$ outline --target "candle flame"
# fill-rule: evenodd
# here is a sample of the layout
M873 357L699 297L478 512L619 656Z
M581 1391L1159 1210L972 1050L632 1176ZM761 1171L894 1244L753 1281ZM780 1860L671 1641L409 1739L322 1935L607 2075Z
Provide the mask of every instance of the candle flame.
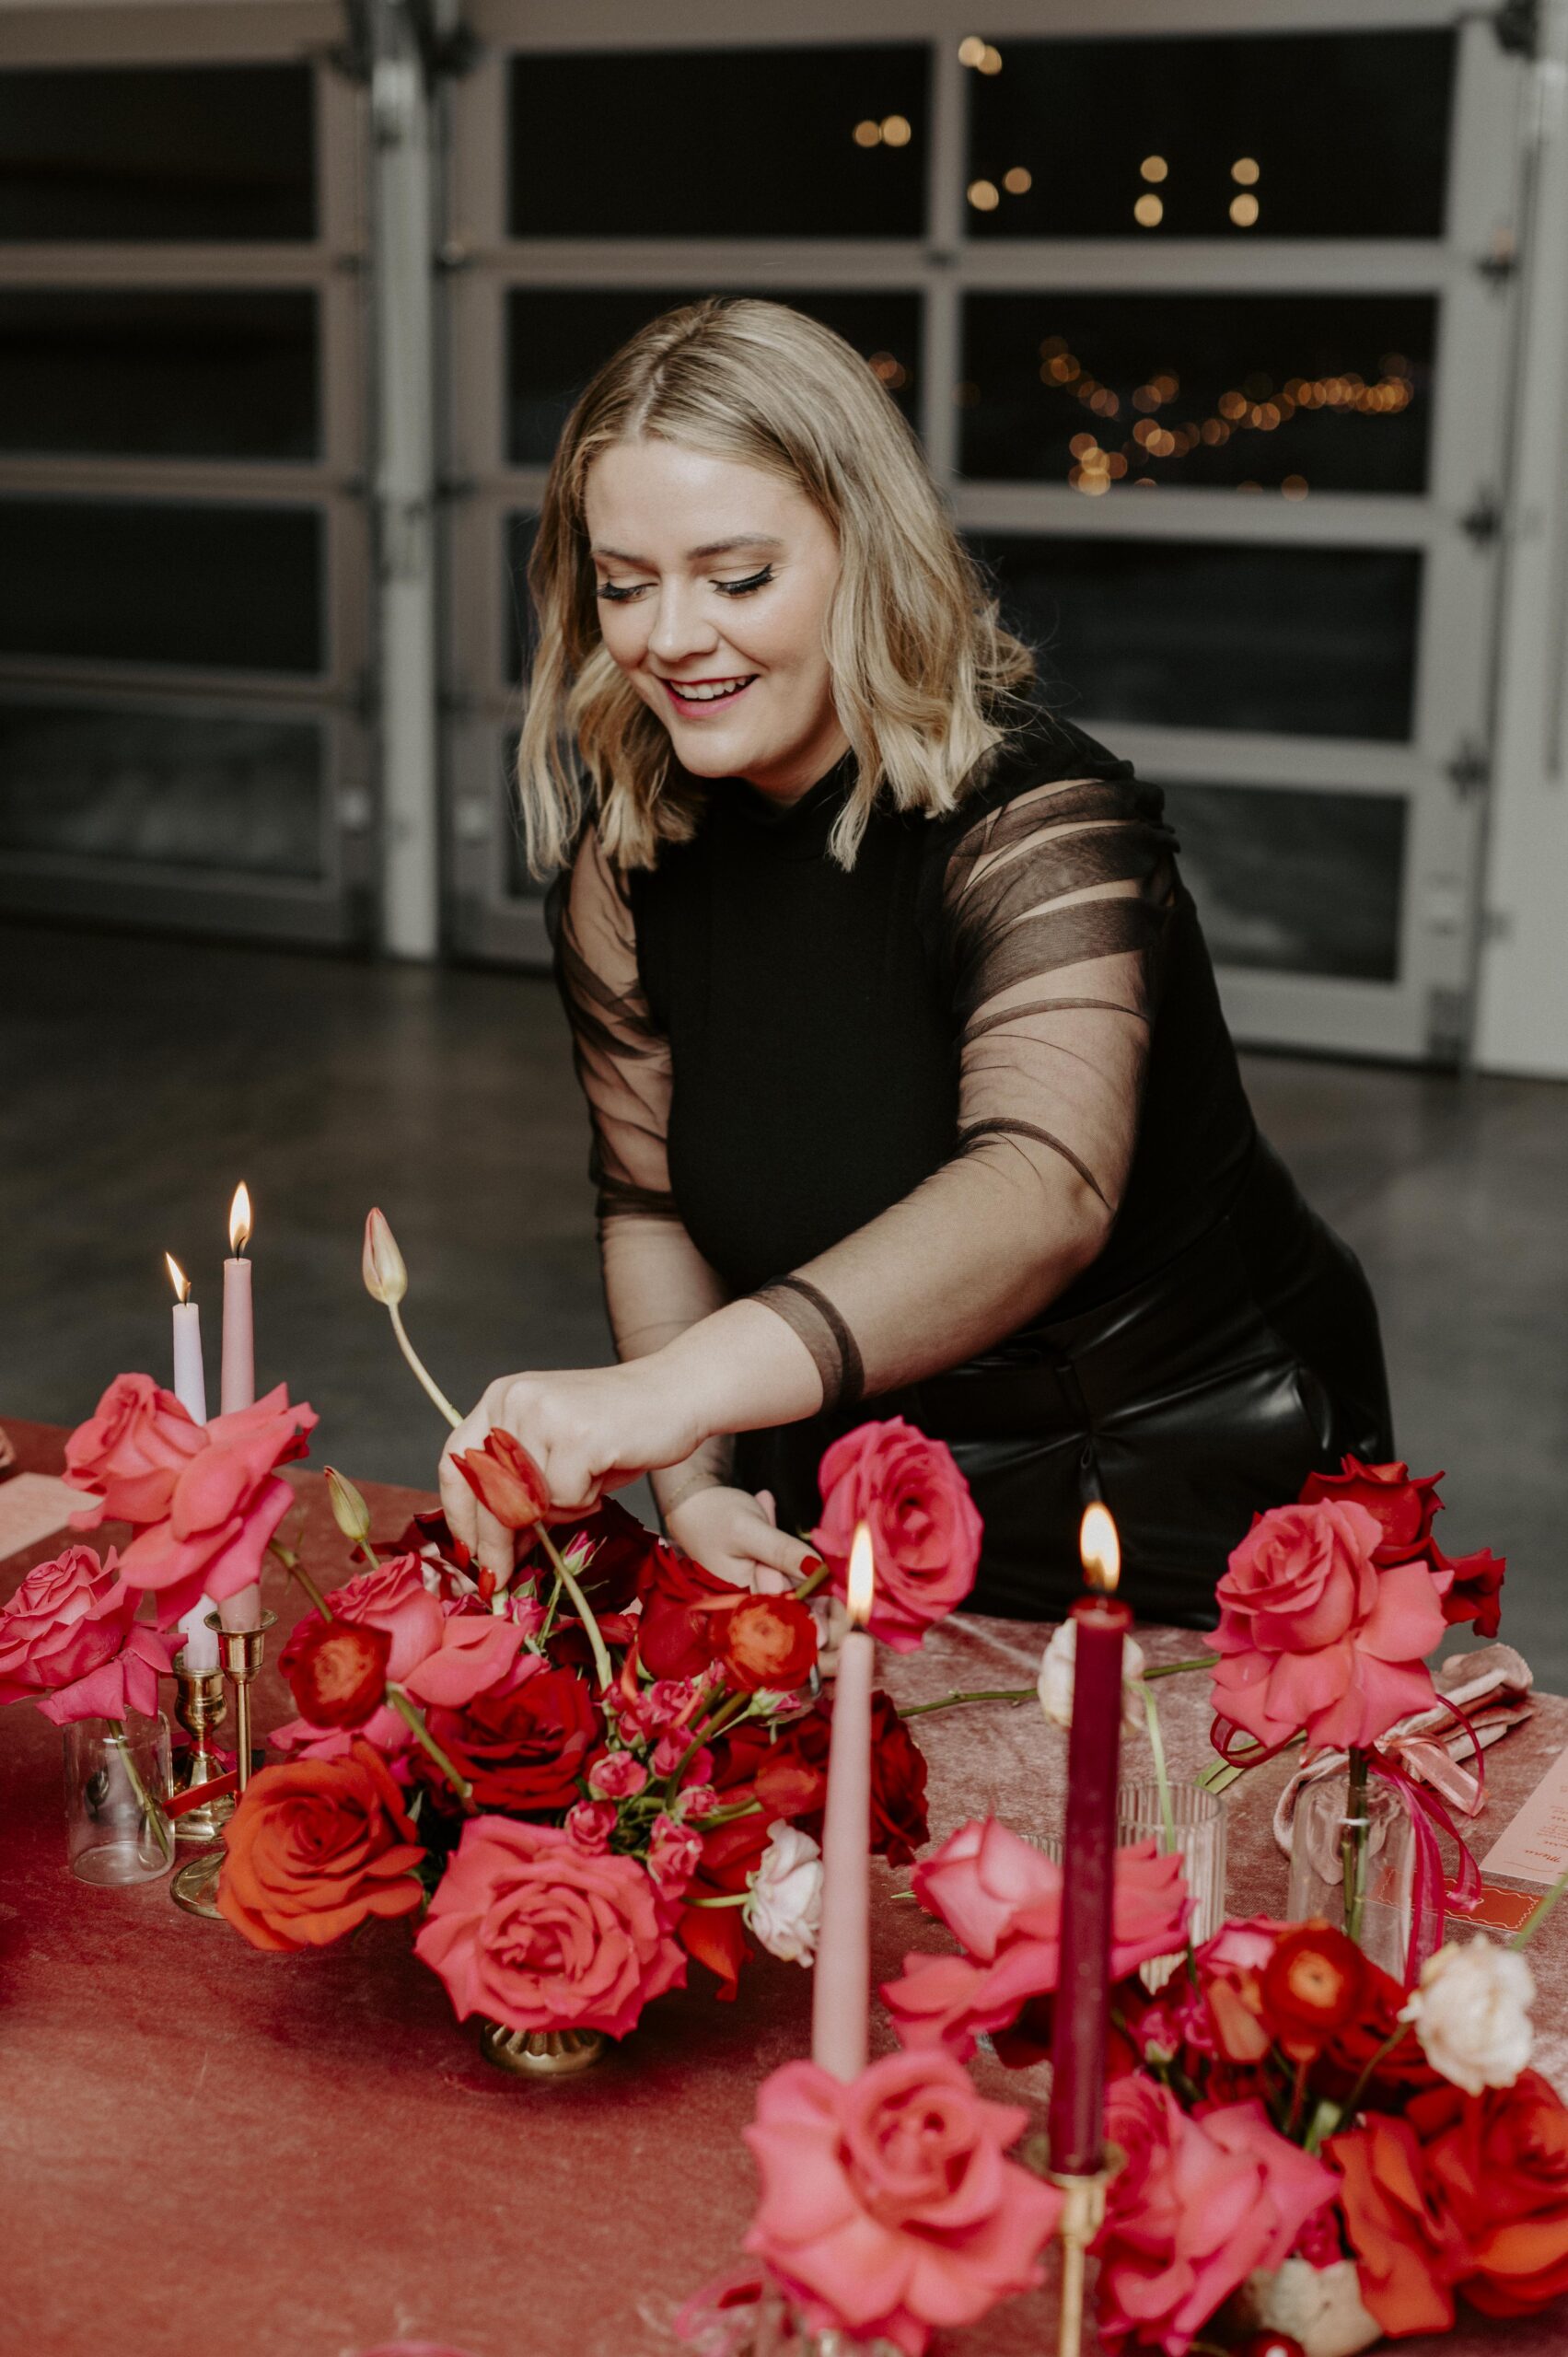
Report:
M242 1253L250 1237L252 1224L250 1199L245 1182L240 1182L234 1194L229 1213L228 1233L231 1253L238 1255Z
M1086 1508L1080 1527L1080 1551L1086 1583L1092 1588L1105 1595L1115 1591L1120 1577L1121 1555L1117 1528L1110 1513L1101 1503L1094 1502Z
M190 1300L191 1282L172 1255L166 1252L166 1264L175 1293L177 1301L183 1305Z
M870 1533L865 1522L856 1526L852 1545L847 1579L846 1604L851 1621L857 1627L865 1628L870 1618L875 1590L875 1573L874 1555Z

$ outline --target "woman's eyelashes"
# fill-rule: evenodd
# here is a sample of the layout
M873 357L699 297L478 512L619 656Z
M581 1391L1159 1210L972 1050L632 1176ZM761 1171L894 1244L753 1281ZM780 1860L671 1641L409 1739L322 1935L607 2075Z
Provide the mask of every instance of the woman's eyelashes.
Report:
M724 597L734 598L750 595L771 584L775 577L775 568L770 563L754 575L739 580L713 580L710 586ZM600 581L596 594L602 599L610 602L625 602L637 598L655 585L651 583L621 584Z

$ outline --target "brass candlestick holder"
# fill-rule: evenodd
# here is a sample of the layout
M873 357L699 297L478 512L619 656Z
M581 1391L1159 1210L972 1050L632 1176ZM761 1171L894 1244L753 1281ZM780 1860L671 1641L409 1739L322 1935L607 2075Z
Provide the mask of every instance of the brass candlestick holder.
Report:
M1108 2154L1106 2165L1092 2175L1051 2171L1051 2180L1063 2194L1063 2206L1057 2232L1061 2248L1058 2357L1081 2357L1084 2322L1086 2257L1105 2219L1108 2187L1118 2161Z
M263 1662L266 1634L276 1623L276 1614L265 1609L257 1624L241 1631L228 1630L215 1612L206 1616L206 1625L217 1631L223 1674L233 1692L238 1792L242 1796L251 1775L250 1687ZM216 1847L192 1860L175 1875L171 1891L176 1903L188 1911L210 1918L217 1917L216 1889L224 1861L223 1850Z
M222 1667L200 1670L188 1668L183 1649L175 1658L175 1719L190 1738L189 1747L177 1758L173 1783L175 1795L182 1795L218 1780L226 1772L212 1738L227 1715ZM207 1848L217 1839L234 1809L233 1795L225 1792L209 1800L194 1802L175 1818L176 1840Z

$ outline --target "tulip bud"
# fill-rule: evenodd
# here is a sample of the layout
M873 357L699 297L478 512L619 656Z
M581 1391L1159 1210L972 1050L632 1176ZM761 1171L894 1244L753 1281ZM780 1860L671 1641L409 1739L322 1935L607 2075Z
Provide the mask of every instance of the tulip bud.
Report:
M351 1542L363 1545L368 1541L370 1524L369 1509L362 1493L332 1467L328 1466L324 1469L333 1515L339 1528Z
M390 1308L400 1304L407 1292L407 1270L386 1217L378 1208L373 1208L366 1218L362 1256L362 1277L366 1289L373 1298Z

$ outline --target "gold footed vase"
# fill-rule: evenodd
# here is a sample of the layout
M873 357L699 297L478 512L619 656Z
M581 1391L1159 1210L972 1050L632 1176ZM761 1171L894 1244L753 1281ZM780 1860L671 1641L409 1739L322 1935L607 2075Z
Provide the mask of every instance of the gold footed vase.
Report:
M595 2066L604 2058L612 2042L605 2033L590 2028L541 2031L517 2031L499 2022L485 2021L480 2032L480 2049L487 2061L506 2073L524 2078L549 2079L575 2076Z
M242 1797L251 1775L251 1728L250 1687L263 1662L266 1634L276 1623L276 1614L264 1610L259 1622L249 1630L232 1631L225 1626L218 1612L206 1615L206 1625L218 1633L222 1674L233 1689L238 1793ZM216 1895L225 1852L216 1847L192 1859L174 1875L170 1895L183 1910L213 1920L218 1916Z

